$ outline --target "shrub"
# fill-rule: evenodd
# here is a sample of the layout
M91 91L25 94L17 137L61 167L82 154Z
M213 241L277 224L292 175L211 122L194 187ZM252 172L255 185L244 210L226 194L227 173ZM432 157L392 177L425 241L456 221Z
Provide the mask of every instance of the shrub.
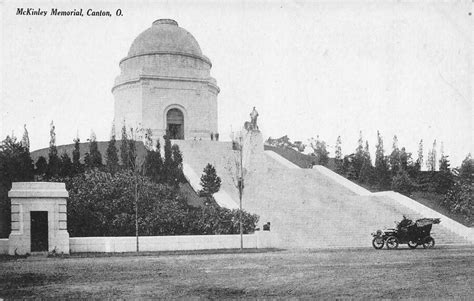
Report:
M238 211L212 206L201 208L190 207L184 198L178 195L178 191L174 186L154 183L144 176L138 176L127 170L118 171L114 174L96 169L71 177L54 179L65 183L69 192L68 207L68 230L71 237L92 236L135 236L135 193L136 185L138 181L138 214L139 234L144 236L159 235L214 234L239 234ZM249 233L253 231L258 220L258 216L243 212L244 232Z
M407 172L403 170L400 170L392 180L391 188L395 191L403 194L408 195L413 191L416 185L413 181L409 176Z

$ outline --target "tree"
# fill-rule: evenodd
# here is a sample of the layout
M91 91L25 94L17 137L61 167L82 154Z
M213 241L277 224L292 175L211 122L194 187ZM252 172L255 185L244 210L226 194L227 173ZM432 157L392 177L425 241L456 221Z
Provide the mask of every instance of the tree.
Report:
M402 147L400 153L400 168L403 170L407 170L407 169L410 163L411 165L411 153L407 153L405 147Z
M144 166L144 171L145 175L149 177L153 182L158 183L162 183L163 179L163 161L161 156L159 138L156 145L156 149L147 149Z
M176 184L184 182L184 175L182 171L183 165L183 157L178 145L174 144L172 147L172 173L174 177L174 179L173 179Z
M377 180L379 188L384 189L382 188L387 188L390 184L390 176L388 164L387 159L384 154L383 139L379 131L377 131L377 142L376 149L375 168L374 173L375 171L375 176Z
M108 146L106 152L106 165L108 170L113 173L117 171L119 167L119 165L118 150L116 146L115 124L112 124L111 137L109 141Z
M72 162L70 158L66 152L64 152L61 156L61 161L59 175L60 176L64 177L73 175L73 166Z
M433 143L433 145L432 149L428 152L428 156L426 164L428 170L431 171L435 171L436 169L436 159L437 155L436 150L436 138Z
M398 147L398 139L396 135L394 135L393 140L392 148L392 152L390 155L389 160L391 171L392 177L393 177L397 174L401 167L400 152L399 148Z
M415 169L418 171L420 171L423 164L423 139L421 139L419 143L418 153L418 157L415 164Z
M14 137L7 136L0 144L0 237L6 237L10 234L11 214L10 198L8 196L8 192L11 188L12 182L21 181L31 181L34 177L34 166L28 149Z
M318 164L321 165L326 166L329 160L329 159L326 142L323 141L319 139L319 134L316 139L311 139L310 141L310 145L313 149L314 154L317 158L318 160Z
M30 145L29 135L25 123L24 128L24 133L21 141L21 145L26 149L29 151Z
M89 143L89 153L90 159L89 166L87 167L93 168L97 168L102 167L102 156L98 148L98 144L96 140L96 136L94 132L92 131L90 136Z
M136 170L138 166L136 164L137 157L136 144L136 133L135 133L133 128L130 128L130 138L128 141L128 152L129 168L132 170ZM140 129L136 129L137 133Z
M36 164L35 174L41 177L41 178L45 176L47 171L48 164L46 158L42 156L40 156L36 162L35 166Z
M50 128L50 133L49 152L48 156L49 158L48 163L47 176L49 177L53 177L58 175L60 170L60 160L56 146L56 140L55 127L53 121L51 121Z
M129 149L129 144L126 126L125 123L124 124L121 131L121 140L120 153L122 164L122 165L125 169L129 169L130 168Z
M395 191L406 195L410 195L416 185L405 170L401 169L400 169L397 174L392 180L391 189Z
M335 150L335 162L336 172L340 174L343 174L343 163L342 150L341 143L342 145L341 136L338 136L336 141Z
M364 162L364 143L363 138L362 131L360 131L358 142L358 145L354 154L353 164L354 170L356 174L356 178L360 180L360 173L362 166Z
M73 157L72 162L73 168L73 172L74 174L83 172L83 166L80 161L80 140L78 136L78 134L74 140L74 149L72 155Z
M474 182L474 160L471 155L470 153L469 153L462 162L461 166L459 170L459 177L464 180L470 182Z
M200 183L203 189L199 191L200 196L209 197L210 197L215 193L219 191L221 185L221 181L220 177L218 177L216 172L215 167L208 163L204 169L201 177L201 181Z
M368 141L366 139L365 147L363 151L363 161L359 175L359 181L363 183L369 184L372 182L373 178L373 168L371 159L370 154Z
M165 182L169 183L171 181L172 177L173 163L172 152L171 143L170 139L168 135L164 135L163 137L165 142L164 149L164 154L163 171L163 175Z

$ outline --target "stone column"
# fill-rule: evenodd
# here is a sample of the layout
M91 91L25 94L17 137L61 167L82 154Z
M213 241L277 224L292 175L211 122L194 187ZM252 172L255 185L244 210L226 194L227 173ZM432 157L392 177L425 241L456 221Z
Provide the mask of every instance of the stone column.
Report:
M31 211L40 211L47 212L48 224L48 252L54 251L60 253L69 254L69 235L67 231L67 200L68 194L64 183L42 182L14 182L8 195L11 199L11 233L9 237L9 255L31 253Z

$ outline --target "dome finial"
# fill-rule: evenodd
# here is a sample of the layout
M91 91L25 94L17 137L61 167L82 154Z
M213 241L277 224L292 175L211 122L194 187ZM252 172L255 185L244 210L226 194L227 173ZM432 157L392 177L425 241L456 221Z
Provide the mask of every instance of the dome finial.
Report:
M178 24L175 20L169 19L157 19L159 20L155 20L152 24L153 25L162 25L162 24L178 26Z

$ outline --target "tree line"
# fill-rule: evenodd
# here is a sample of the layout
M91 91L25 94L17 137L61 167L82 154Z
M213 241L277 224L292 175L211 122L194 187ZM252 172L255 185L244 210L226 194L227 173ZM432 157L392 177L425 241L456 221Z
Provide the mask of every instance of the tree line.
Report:
M81 158L81 145L79 137L74 138L74 147L71 159L65 151L59 156L56 144L55 126L52 121L50 129L50 138L47 158L40 156L34 165L30 155L27 128L20 142L14 136L7 136L0 144L0 205L4 218L2 236L7 237L10 231L10 201L7 195L13 181L53 181L64 182L69 192L68 205L68 230L71 236L133 235L135 229L135 217L138 217L140 235L216 234L239 234L238 220L241 212L218 207L211 196L220 189L220 180L211 164L205 167L201 180L202 189L198 194L208 200L203 207L190 207L180 189L180 183L186 182L182 169L183 157L178 145L172 145L168 135L164 136L164 155L161 154L160 139L153 143L151 130L126 129L123 125L121 132L121 142L116 141L114 125L107 146L104 160L93 131L88 140L88 152ZM254 231L259 217L243 211L244 228L247 233ZM143 143L146 151L144 158L139 158L137 151L138 140L142 141L140 135L144 135ZM135 196L139 199L138 214L137 216L134 207Z

